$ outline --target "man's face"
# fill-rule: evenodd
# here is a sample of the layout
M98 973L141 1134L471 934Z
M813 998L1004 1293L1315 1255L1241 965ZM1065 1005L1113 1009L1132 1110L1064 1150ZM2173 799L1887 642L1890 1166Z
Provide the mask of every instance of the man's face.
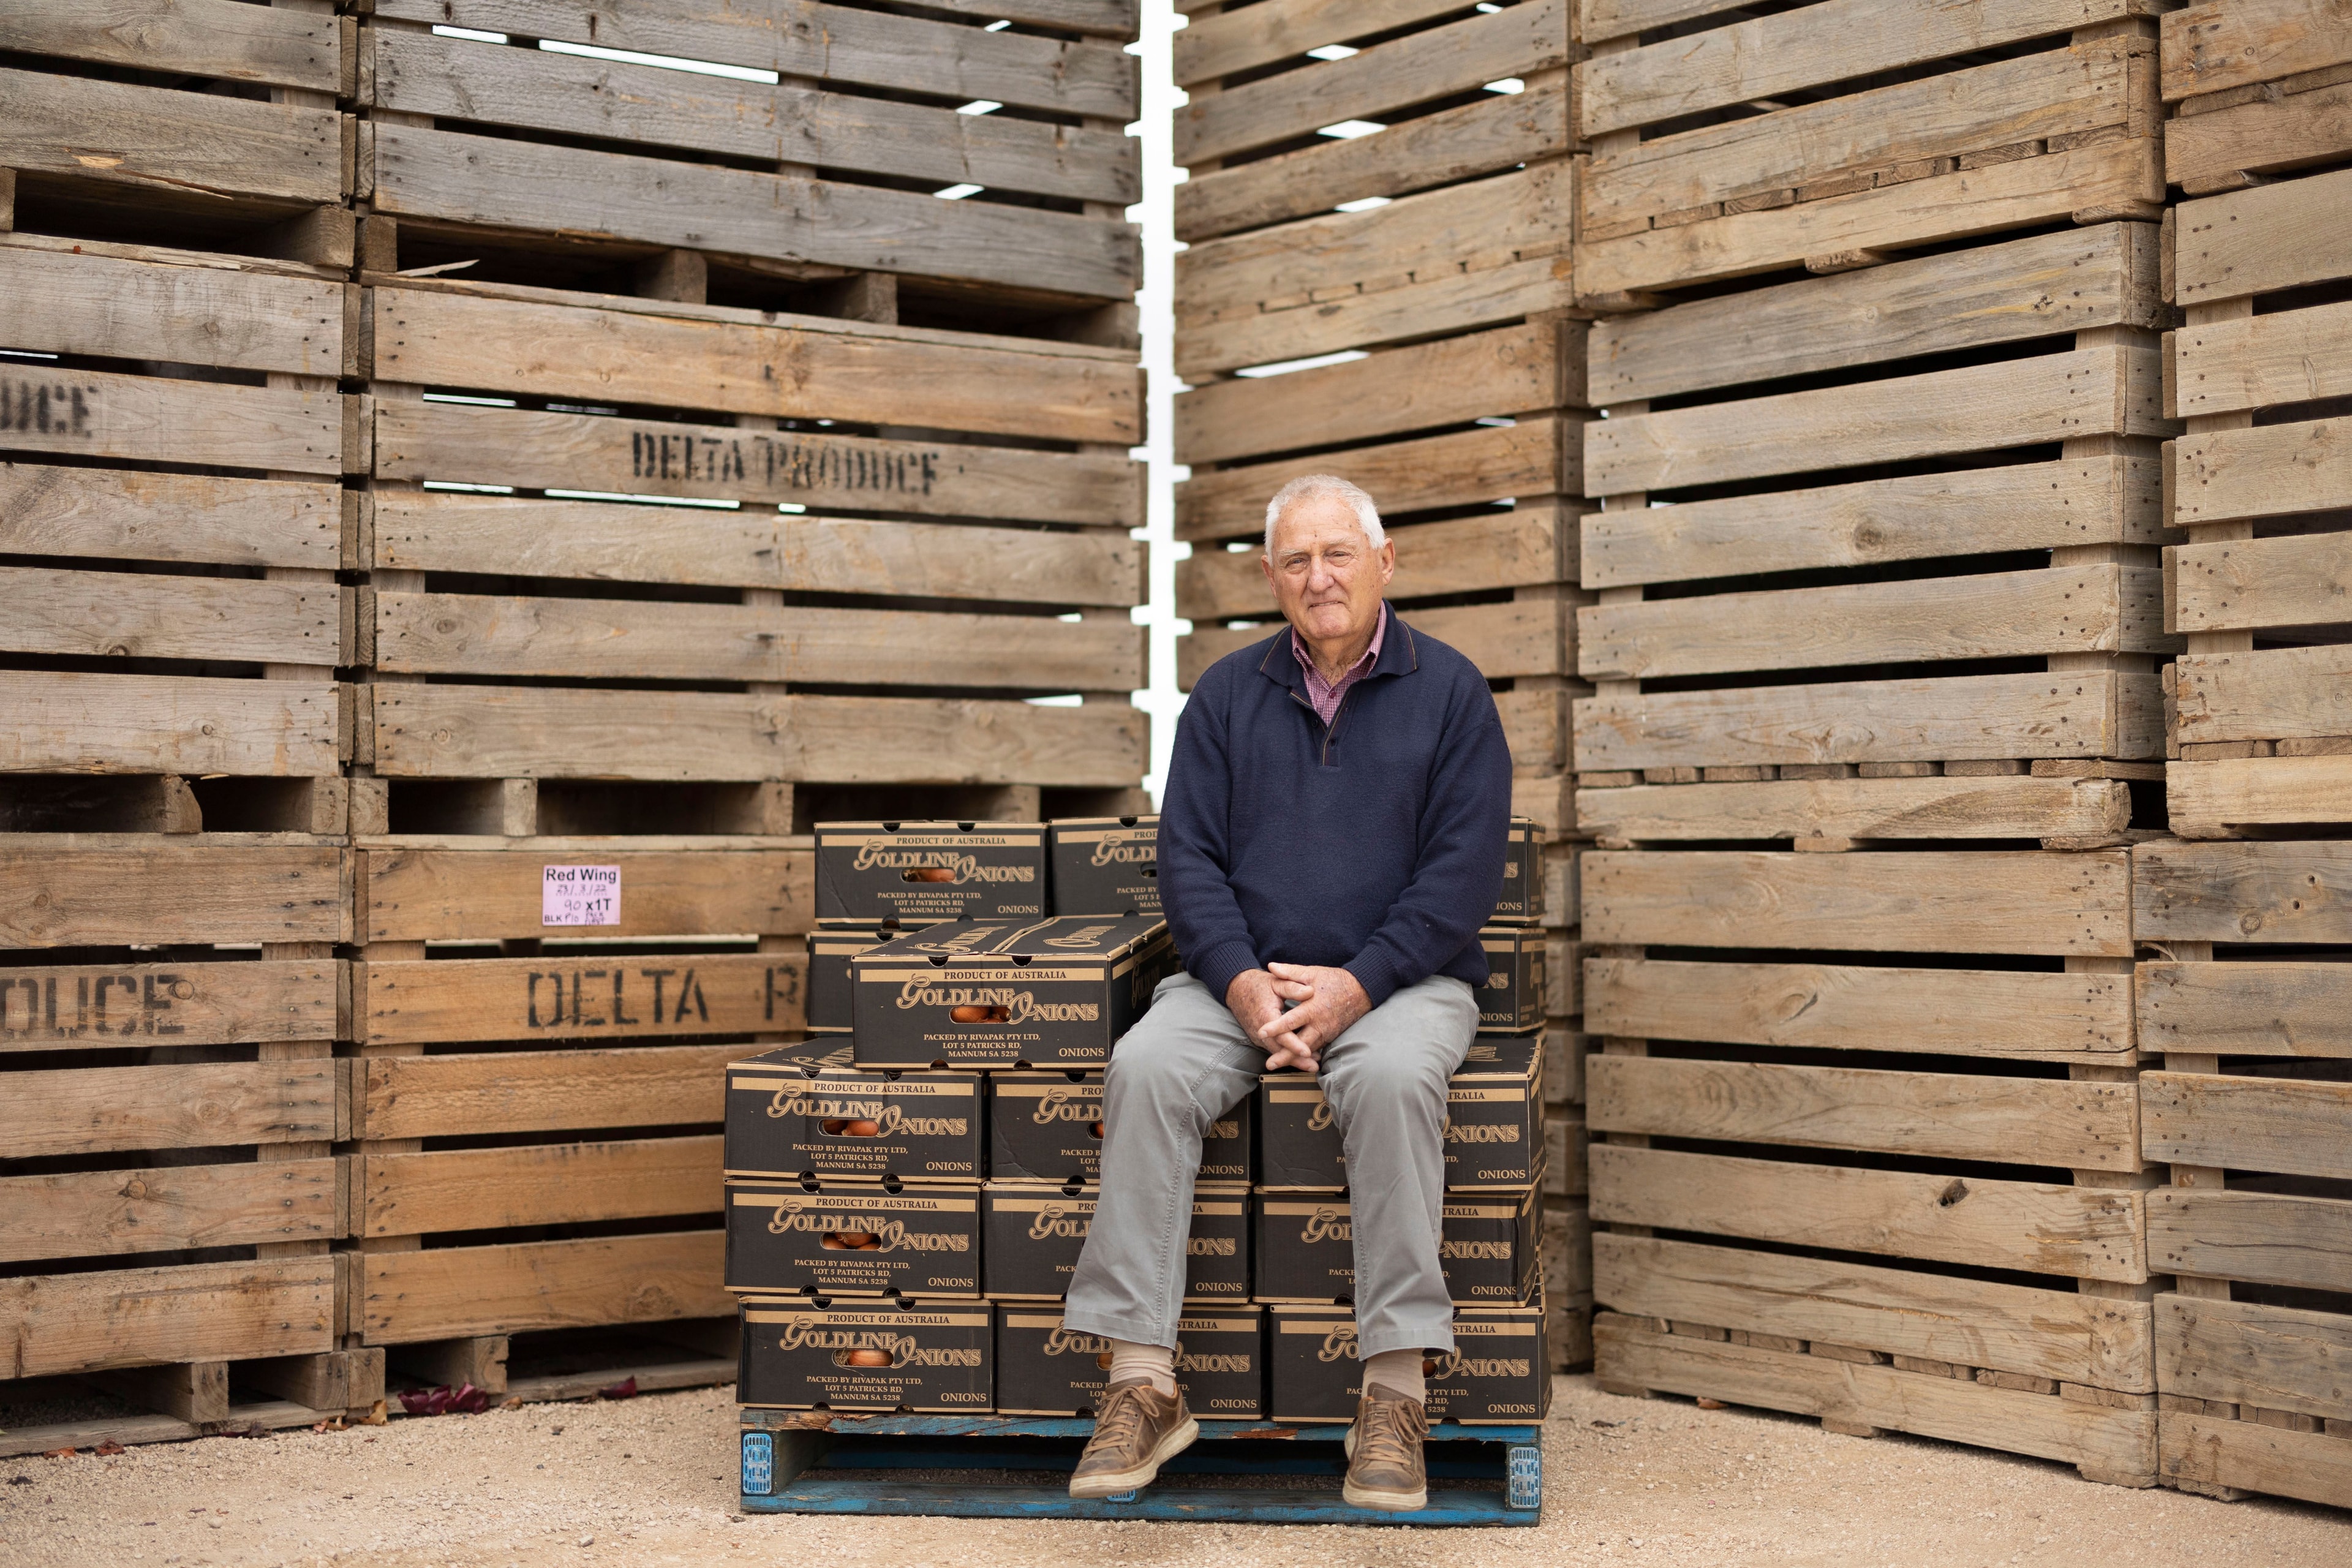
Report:
M1293 502L1276 521L1271 555L1262 563L1286 619L1310 643L1343 640L1370 633L1376 621L1383 592L1394 572L1394 550L1392 542L1373 550L1352 508L1335 497L1314 497Z

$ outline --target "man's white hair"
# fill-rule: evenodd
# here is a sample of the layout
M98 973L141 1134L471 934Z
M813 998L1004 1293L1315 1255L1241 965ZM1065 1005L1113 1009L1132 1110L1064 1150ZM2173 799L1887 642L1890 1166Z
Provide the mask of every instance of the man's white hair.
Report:
M1268 503L1265 513L1265 554L1271 560L1276 526L1282 513L1296 501L1334 498L1348 504L1356 515L1371 547L1376 551L1385 543L1385 531L1373 499L1361 488L1343 479L1328 475L1309 475L1295 479L1280 488Z

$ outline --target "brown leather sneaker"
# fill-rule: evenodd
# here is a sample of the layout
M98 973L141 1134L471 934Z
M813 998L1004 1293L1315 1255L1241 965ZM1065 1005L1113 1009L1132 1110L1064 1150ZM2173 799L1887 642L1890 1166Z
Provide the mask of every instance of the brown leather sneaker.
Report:
M1351 1506L1394 1511L1418 1510L1427 1506L1426 1474L1423 1444L1429 1428L1423 1405L1382 1385L1367 1385L1360 1401L1358 1415L1343 1442L1350 1463L1343 1488L1343 1500Z
M1199 1436L1199 1426L1187 1408L1181 1392L1172 1396L1160 1394L1147 1378L1114 1384L1106 1392L1097 1413L1095 1429L1072 1477L1068 1491L1074 1499L1100 1499L1136 1489L1154 1481L1161 1463L1187 1449Z

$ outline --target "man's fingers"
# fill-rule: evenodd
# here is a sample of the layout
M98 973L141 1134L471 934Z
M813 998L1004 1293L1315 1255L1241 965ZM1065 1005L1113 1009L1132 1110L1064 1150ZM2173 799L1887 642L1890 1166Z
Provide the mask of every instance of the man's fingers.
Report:
M1273 989L1278 996L1295 1003L1303 1003L1315 997L1318 994L1313 986L1303 983L1285 980L1276 982Z

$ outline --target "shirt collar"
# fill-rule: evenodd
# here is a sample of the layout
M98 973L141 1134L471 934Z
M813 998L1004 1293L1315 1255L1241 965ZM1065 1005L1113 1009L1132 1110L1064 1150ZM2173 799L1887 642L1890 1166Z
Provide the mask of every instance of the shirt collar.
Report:
M1390 616L1390 610L1383 600L1372 637L1365 651L1341 676L1341 679L1368 673L1376 666L1382 649ZM1311 652L1294 626L1291 630L1291 652L1303 675L1311 675L1319 680L1320 674L1312 658Z

